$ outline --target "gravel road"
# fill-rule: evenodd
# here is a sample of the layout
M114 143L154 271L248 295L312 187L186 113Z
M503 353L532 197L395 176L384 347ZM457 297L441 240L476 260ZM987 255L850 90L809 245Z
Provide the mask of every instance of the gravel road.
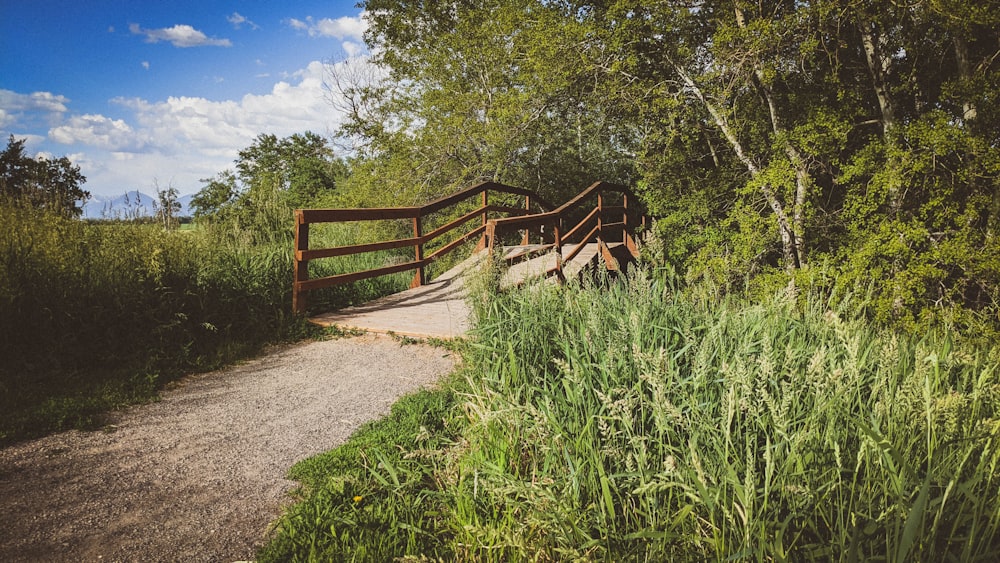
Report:
M296 484L285 478L287 470L296 462L340 444L361 424L384 415L399 396L432 384L455 367L455 358L445 350L418 345L403 346L387 337L365 337L305 343L281 348L261 358L225 370L191 376L163 393L161 401L112 415L110 426L99 432L66 432L0 449L0 561L235 561L252 559Z

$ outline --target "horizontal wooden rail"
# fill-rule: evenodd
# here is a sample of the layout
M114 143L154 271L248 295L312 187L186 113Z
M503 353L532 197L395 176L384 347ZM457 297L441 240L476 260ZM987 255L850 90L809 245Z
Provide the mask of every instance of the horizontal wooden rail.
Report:
M638 198L626 187L603 182L596 182L559 207L550 211L527 216L499 218L489 221L487 236L491 250L499 236L506 232L519 229L548 227L552 229L554 241L553 248L556 253L556 266L548 271L547 275L556 274L560 280L564 280L563 265L577 256L587 244L593 241L599 245L600 252L610 268L617 268L607 242L606 233L621 233L621 240L632 255L638 257L638 247L635 241L636 226L646 227L647 216L640 212L630 221L629 214L636 214ZM564 230L564 222L579 208L583 208L586 201L593 197L597 199L596 206L568 230ZM566 256L562 256L562 246L596 220L596 224L589 231ZM621 196L621 205L604 206L604 198L612 194ZM604 217L614 218L609 223Z
M425 267L464 243L479 237L481 248L492 243L486 240L487 223L491 214L499 214L531 216L533 206L546 211L553 209L553 205L533 191L494 182L483 182L422 206L343 209L300 209L295 212L295 239L294 258L295 264L292 301L294 312L303 313L306 309L306 292L322 288L410 270L416 270L413 282L414 287L425 283ZM327 248L309 248L309 227L313 224L385 220L412 220L413 236L408 238ZM396 249L413 247L414 257L412 261L356 272L309 279L308 265L311 260ZM423 221L427 216L464 202L476 196L481 196L481 204L476 208L427 233L422 233ZM483 218L480 225L444 244L429 256L423 256L423 247L478 217ZM489 204L490 192L525 197L525 208ZM526 229L524 240L529 237Z

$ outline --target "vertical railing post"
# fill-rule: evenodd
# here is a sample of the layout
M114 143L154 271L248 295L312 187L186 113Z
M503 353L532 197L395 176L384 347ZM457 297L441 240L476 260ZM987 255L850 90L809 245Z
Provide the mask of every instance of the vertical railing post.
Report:
M624 210L623 217L623 243L634 258L639 258L639 251L635 239L629 231L629 218L628 195L623 193L623 206Z
M482 204L482 226L486 227L488 220L488 213L487 209L488 205L488 191L485 187L482 192L481 200ZM494 243L491 239L490 241L491 235L485 228L476 249L477 251L483 249L488 248L492 249Z
M410 287L420 287L426 283L424 264L422 264L423 258L423 243L419 240L422 236L421 217L418 213L413 219L413 226L414 238L418 239L414 247L415 261L422 263L418 266Z
M309 249L309 224L305 222L302 210L295 210L295 217L296 223L295 227L294 240L295 248L293 282L292 307L295 313L304 313L306 309L306 298L304 293L300 288L300 283L308 280L308 260L302 259L301 252Z
M604 242L603 223L603 194L600 192L598 192L597 201L597 207L598 211L597 216L597 234L598 242Z
M562 231L562 220L560 216L554 224L553 234L554 238L554 244L556 260L556 274L560 282L565 282L565 276L563 270L562 247L561 233Z
M529 245L530 241L529 235L530 233L530 227L526 227L523 236L522 241L522 245L525 246ZM525 196L525 215L530 215L530 196Z
M623 212L622 221L623 225L622 230L622 242L628 244L628 195L624 193L622 195L622 202Z

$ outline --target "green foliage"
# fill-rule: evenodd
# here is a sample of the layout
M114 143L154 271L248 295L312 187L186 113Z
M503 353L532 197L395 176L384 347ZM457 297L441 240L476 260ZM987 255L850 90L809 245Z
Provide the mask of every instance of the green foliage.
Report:
M226 170L211 178L201 180L206 184L191 201L195 217L204 220L235 223L240 230L261 232L264 239L270 240L278 233L286 233L292 209L315 206L318 201L329 197L348 174L347 163L335 157L326 140L310 131L280 139L272 134L260 134L250 146L240 151L235 163L236 171Z
M349 80L350 60L331 65L334 83L349 101L349 118L341 133L355 141L365 164L353 173L370 201L386 199L403 203L424 202L486 178L533 189L552 200L561 200L597 179L625 181L632 167L612 137L625 138L618 121L594 101L594 76L584 65L589 31L567 15L573 10L557 3L487 1L458 4L448 7L394 1L370 0L365 3L371 23L366 36L369 43L380 47L375 61L383 76L365 76L361 83Z
M400 553L415 552L446 557L449 551L426 551L420 548L430 543L429 535L439 528L448 508L441 503L446 497L436 492L442 487L435 470L446 465L446 452L456 437L458 394L460 383L450 388L436 391L423 391L400 399L387 417L368 424L358 430L344 446L301 462L291 469L290 477L301 481L303 501L291 508L277 526L274 539L258 554L258 561L389 561Z
M117 221L87 223L21 204L0 204L0 390L0 442L96 422L101 411L153 398L161 385L187 372L210 369L258 351L267 343L301 337L311 331L303 318L291 314L292 258L287 216L282 210L280 236L266 234L279 232L271 199L256 198L255 223L212 223L194 231L165 230L161 224ZM363 301L405 287L405 280L398 277L355 284L317 293L315 304L332 308ZM384 256L321 263L315 274L328 275L377 267Z
M1000 393L1000 351L994 341L979 344L946 327L910 336L874 327L864 318L866 303L847 293L832 299L814 291L796 301L780 296L753 302L692 287L682 291L639 270L623 282L564 288L542 284L511 292L477 296L478 324L466 355L467 373L441 411L401 428L388 423L377 441L365 433L341 448L296 467L292 475L303 480L307 498L284 516L263 560L375 559L676 561L733 560L994 560L1000 550L1000 527L996 515Z
M0 154L0 199L22 202L34 208L44 209L71 216L79 216L83 209L77 206L91 196L81 186L87 180L80 172L79 167L72 164L68 158L64 157L53 160L42 158L33 159L24 154L25 140L17 140L11 134L6 148Z

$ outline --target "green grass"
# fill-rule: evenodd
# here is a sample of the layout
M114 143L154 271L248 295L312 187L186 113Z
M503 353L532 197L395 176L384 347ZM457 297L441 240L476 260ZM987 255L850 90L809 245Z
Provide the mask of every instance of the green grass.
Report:
M292 254L289 217L286 230L269 233L241 229L229 224L199 225L198 229L166 231L158 225L124 221L86 222L64 218L3 202L0 211L0 444L61 429L100 426L104 411L154 399L162 385L189 372L211 369L260 352L268 343L299 339L317 331L291 312ZM316 292L314 306L332 308L363 301L405 287L408 280L397 275ZM316 264L316 276L379 267L384 257L362 256L355 259Z
M796 304L780 296L754 303L738 297L710 301L638 272L626 280L565 288L542 286L474 298L478 317L475 337L467 347L465 375L440 392L453 406L433 413L423 430L386 426L379 441L358 441L308 462L309 472L303 498L280 522L261 561L432 559L489 561L554 560L637 561L755 560L760 561L992 561L1000 557L1000 346L975 341L945 326L912 336L873 327L861 313L865 305L844 294L833 300L807 295Z
M447 388L420 392L400 399L385 418L368 424L357 431L346 445L299 463L290 470L290 477L303 483L298 493L308 500L291 507L279 525L279 535L258 555L261 561L307 560L312 561L391 561L396 554L419 551L429 543L427 534L440 528L448 511L444 495L439 494L438 472L448 465L448 451L454 447L457 403L460 381Z

